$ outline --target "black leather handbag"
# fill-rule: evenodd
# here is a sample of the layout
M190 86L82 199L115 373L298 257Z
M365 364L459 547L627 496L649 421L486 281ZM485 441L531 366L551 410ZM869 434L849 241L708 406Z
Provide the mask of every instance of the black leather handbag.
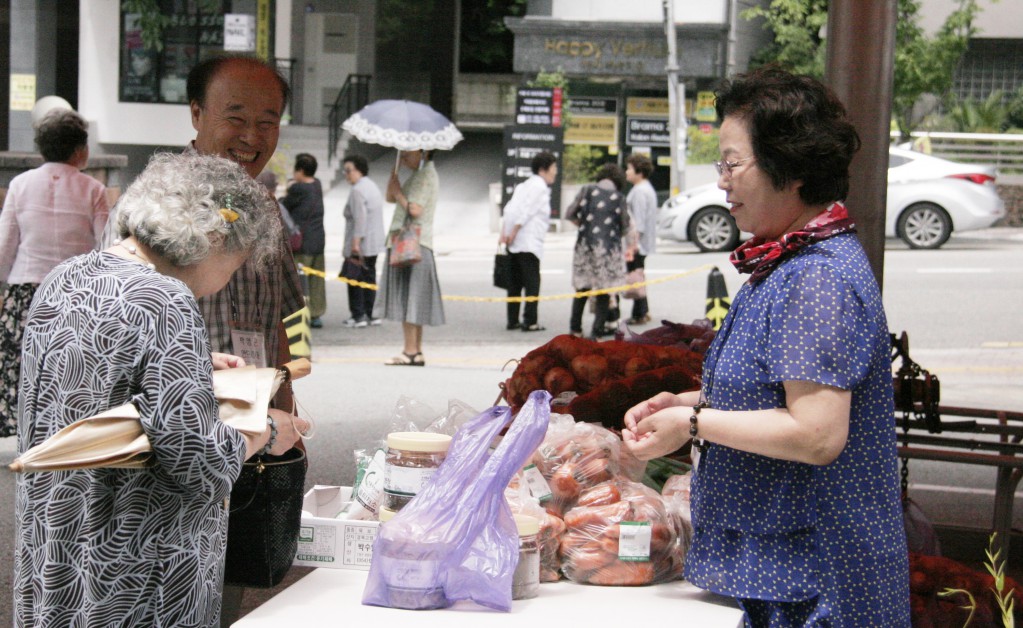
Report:
M511 257L505 248L500 246L495 256L493 276L493 282L495 287L507 290L511 282Z
M225 584L248 587L269 588L279 583L290 568L296 553L301 517L307 462L305 454L300 448L293 448L281 456L257 456L244 463L242 472L231 492L229 523L225 569Z

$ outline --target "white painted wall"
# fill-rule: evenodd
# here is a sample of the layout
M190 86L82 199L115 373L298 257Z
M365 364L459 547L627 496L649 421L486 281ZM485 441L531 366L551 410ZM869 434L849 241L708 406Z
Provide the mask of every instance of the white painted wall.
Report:
M291 58L292 4L291 0L276 0L275 27L275 39L274 56L278 58Z
M182 146L194 138L195 132L191 125L190 115L186 105L123 103L118 101L119 0L80 0L79 93L79 111L90 123L90 137L102 144L126 144Z
M975 26L978 31L975 37L997 39L1016 39L1023 38L1023 6L1019 0L978 0L981 10L976 19ZM934 34L944 24L945 20L958 6L958 0L922 0L920 11L920 24L928 34Z
M634 0L624 3L620 0L552 0L552 17L565 20L609 21L663 22L662 0ZM726 22L727 0L675 0L674 12L676 23L722 24Z

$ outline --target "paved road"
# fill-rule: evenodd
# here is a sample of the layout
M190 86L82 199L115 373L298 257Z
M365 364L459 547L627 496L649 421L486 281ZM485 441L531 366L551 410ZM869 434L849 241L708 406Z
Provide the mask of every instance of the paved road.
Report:
M511 373L505 363L567 330L569 299L541 302L540 319L548 331L536 333L504 331L504 304L446 301L447 326L425 329L426 368L389 367L382 362L400 349L401 331L396 323L356 330L342 328L341 321L348 317L344 284L330 280L325 328L313 333L314 374L295 385L304 413L318 421L318 434L308 443L312 463L306 484L350 484L354 478L353 449L375 446L396 419L395 407L403 400L414 400L424 415L441 415L454 399L480 411L495 403L499 383ZM995 229L955 237L942 251L908 251L901 243L890 241L886 255L885 301L892 330L910 331L913 358L942 377L944 404L1023 411L1023 338L1016 311L1023 302L1023 230ZM487 187L493 176L492 156L500 150L500 136L470 136L461 150L437 157L443 188L437 220L436 254L440 278L446 295L499 297L501 293L489 285L496 235L490 232L492 209ZM743 280L730 268L725 255L699 254L692 245L664 243L648 263L649 279L689 274L649 288L653 316L683 322L702 317L708 267L719 266L733 295ZM980 527L988 525L994 476L992 470L921 462L911 465L912 492L935 522ZM13 476L4 468L14 457L15 439L0 439L0 522L0 586L0 592L11 591L10 559L13 543ZM551 233L542 266L544 296L570 293L570 263L573 233ZM349 190L343 182L327 195L328 269L339 270L342 227L340 213ZM370 176L383 187L393 155L385 155L372 163ZM0 626L10 625L10 595L0 593ZM1023 514L1018 507L1014 526L1023 529Z

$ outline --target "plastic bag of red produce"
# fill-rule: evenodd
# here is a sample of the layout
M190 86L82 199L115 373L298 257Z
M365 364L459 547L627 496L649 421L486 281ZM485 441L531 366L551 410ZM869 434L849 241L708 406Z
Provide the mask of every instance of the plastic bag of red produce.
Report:
M527 467L524 474L531 487L541 503L551 513L560 516L574 506L582 491L620 475L621 467L620 463L622 443L619 437L605 428L593 424L576 422L569 415L556 415L552 420L545 439L532 458L534 468Z
M507 611L511 608L512 580L519 555L519 537L504 492L511 479L542 441L548 425L550 394L537 390L513 420L509 408L502 406L493 407L466 423L453 437L446 458L423 489L390 520L381 526L373 546L373 557L362 600L364 604L409 609L444 608L460 600L469 600L493 609ZM498 446L491 452L491 443L511 419L511 425Z
M682 344L665 346L615 341L597 342L562 334L523 357L513 373L502 385L503 395L513 410L522 404L529 393L538 389L548 390L554 397L575 393L564 412L572 415L579 421L598 423L617 429L622 428L622 417L629 408L662 391L678 393L699 388L703 356Z
M661 493L668 515L676 519L675 526L683 552L687 553L692 541L693 533L690 498L691 472L681 475L672 475L664 483Z
M615 481L591 488L580 496L579 504L565 515L566 530L561 543L562 570L566 577L576 582L612 586L638 586L670 581L680 577L685 555L677 530L677 518L668 514L661 496L654 490L635 482Z

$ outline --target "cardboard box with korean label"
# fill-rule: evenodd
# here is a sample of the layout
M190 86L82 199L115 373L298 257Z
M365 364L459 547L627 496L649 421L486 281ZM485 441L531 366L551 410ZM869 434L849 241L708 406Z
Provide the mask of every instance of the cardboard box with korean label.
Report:
M303 511L296 558L293 564L299 566L368 570L371 562L373 544L380 524L376 521L359 521L337 520L336 516L350 499L352 490L348 487L316 485L304 495Z

